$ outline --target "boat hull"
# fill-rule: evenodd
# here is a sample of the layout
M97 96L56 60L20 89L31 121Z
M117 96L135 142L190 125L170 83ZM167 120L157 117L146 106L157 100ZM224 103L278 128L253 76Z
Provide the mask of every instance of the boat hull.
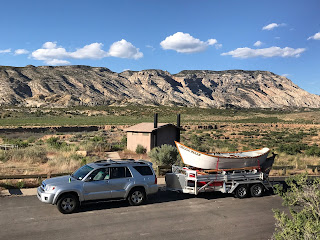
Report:
M203 153L190 148L178 142L175 142L178 149L181 157L184 164L203 169L237 169L255 167L259 167L266 161L268 154L270 150L267 148L265 148L253 151L242 152L250 156L239 156L243 153L239 153L238 156L234 156L238 153L233 154L229 153L225 153L226 157L222 154L218 156L213 154Z

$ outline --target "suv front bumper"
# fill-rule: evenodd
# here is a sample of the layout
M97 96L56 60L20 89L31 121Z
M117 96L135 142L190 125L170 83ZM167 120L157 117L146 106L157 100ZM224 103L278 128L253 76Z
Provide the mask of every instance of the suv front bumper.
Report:
M37 190L37 196L38 198L41 202L53 204L53 200L55 195L54 193L47 193L40 187L38 187Z

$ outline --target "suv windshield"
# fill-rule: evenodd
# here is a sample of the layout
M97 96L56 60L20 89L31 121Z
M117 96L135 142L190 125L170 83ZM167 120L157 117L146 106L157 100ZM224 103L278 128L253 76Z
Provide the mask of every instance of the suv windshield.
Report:
M70 175L73 177L78 180L82 180L89 172L93 170L93 168L87 165L85 165L83 166L77 170L72 174Z

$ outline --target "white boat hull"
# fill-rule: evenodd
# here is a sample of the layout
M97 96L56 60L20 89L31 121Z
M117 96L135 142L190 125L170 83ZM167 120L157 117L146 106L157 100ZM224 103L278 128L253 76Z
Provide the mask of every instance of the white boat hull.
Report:
M198 168L205 169L237 169L253 167L259 167L266 161L268 154L270 150L269 148L264 148L256 150L251 151L247 151L235 153L203 153L190 148L178 142L175 142L178 149L181 157L184 164Z

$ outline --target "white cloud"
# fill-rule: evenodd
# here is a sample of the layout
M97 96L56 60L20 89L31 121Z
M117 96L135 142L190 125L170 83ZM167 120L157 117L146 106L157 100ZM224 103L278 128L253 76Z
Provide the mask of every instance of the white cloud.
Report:
M31 53L31 55L34 59L43 61L47 64L50 65L55 62L58 62L58 60L63 60L66 61L63 59L70 57L70 53L67 52L64 48L60 47L57 46L56 43L52 42L45 42L47 43L43 44L42 48L38 49ZM60 62L59 66L60 64L61 66L61 61Z
M100 59L108 56L108 53L101 49L103 46L103 44L101 43L92 43L92 44L84 46L83 48L78 49L74 52L70 53L70 57L72 58L79 59Z
M49 49L53 49L57 47L57 46L56 42L47 42L43 44L42 47L42 48Z
M208 39L207 41L208 45L212 45L217 44L218 41L215 39Z
M223 45L218 43L216 45L215 43L215 48L218 49L222 48Z
M66 65L70 64L70 62L66 60L54 59L49 59L51 60L46 60L46 64L51 65L55 65L53 66L60 65Z
M121 41L116 42L112 44L108 52L109 55L114 57L125 58L129 58L138 59L143 57L143 53L139 51L139 48L137 48L129 42L125 41L127 40L122 39Z
M290 76L290 74L283 74L280 76L286 77Z
M308 40L312 39L316 40L320 40L320 32L317 33L312 36L308 38Z
M272 23L270 24L269 24L263 27L262 30L271 30L277 27L287 26L286 25L285 23L278 24L276 23Z
M151 45L146 45L146 47L151 49L153 51L156 49Z
M0 50L0 53L10 53L11 51L11 49L7 49L3 50Z
M161 47L166 50L174 50L180 53L192 53L205 51L210 45L215 45L219 42L215 39L208 39L207 42L202 41L199 39L194 38L194 37L187 33L179 32L169 36L164 40L160 43ZM221 46L223 45L218 45Z
M266 48L260 49L252 49L247 47L243 48L238 48L232 51L230 51L226 53L222 53L221 55L230 55L235 58L241 58L246 59L244 58L264 57L299 57L301 53L305 51L307 49L303 48L299 48L295 49L288 47L282 48L273 46L273 47Z
M258 40L259 41L257 41L252 45L258 47L262 45L263 43L262 42Z
M140 52L138 48L134 47L131 43L127 41L123 39L119 41L112 44L108 53L102 49L103 45L102 43L93 43L80 48L73 52L68 52L64 47L58 46L56 42L47 42L42 45L42 48L38 49L31 53L31 55L34 59L43 61L49 65L65 65L71 63L65 59L100 59L111 56L123 58L130 58L137 59L143 57L143 53Z
M17 49L16 51L15 49L14 55L18 55L27 54L29 53L29 51L25 49Z

